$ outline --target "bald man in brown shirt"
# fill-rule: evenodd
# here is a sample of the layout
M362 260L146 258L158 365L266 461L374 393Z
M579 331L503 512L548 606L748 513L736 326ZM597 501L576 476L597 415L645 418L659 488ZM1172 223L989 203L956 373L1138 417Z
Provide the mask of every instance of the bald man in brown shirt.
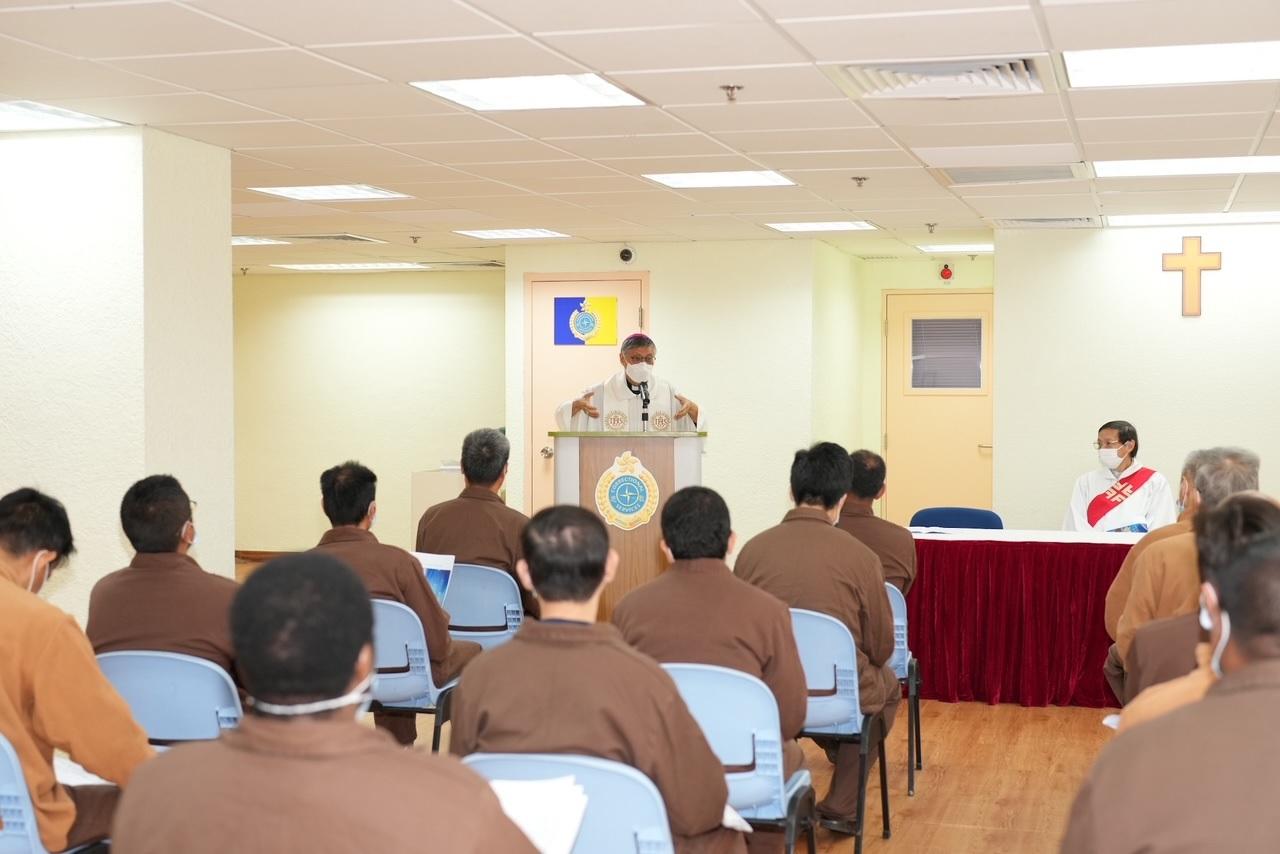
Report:
M332 555L349 565L365 584L370 596L402 603L414 611L423 625L433 679L438 687L457 677L465 666L483 650L478 643L453 640L449 633L449 617L428 584L421 564L413 555L401 549L380 543L370 530L376 515L376 475L358 462L350 461L325 471L321 477L322 504L333 526L313 550ZM416 716L411 712L381 711L374 714L376 726L386 729L403 745L413 744L417 736Z
M467 435L462 445L461 464L466 486L458 498L432 506L421 517L417 529L416 548L419 552L453 555L458 563L471 564L502 569L515 577L515 565L521 557L520 536L529 519L522 513L506 505L500 496L508 469L510 445L505 435L495 429L479 429ZM521 587L522 603L526 614L537 617L536 598Z
M535 849L505 815L488 785L454 759L400 749L386 733L361 726L356 719L372 678L372 612L363 585L350 569L332 557L313 552L274 559L256 572L237 595L231 617L235 644L249 694L248 713L239 727L215 741L177 746L139 771L124 796L113 833L113 850L122 854L212 854L298 851L339 852L412 851L533 854Z
M851 486L837 522L837 527L849 533L870 549L880 559L884 580L898 588L904 595L909 591L916 574L916 551L914 539L910 530L874 515L873 503L885 495L886 464L881 456L869 450L854 451L850 456L852 467Z
M617 571L618 555L609 548L607 533L600 519L582 508L558 506L537 513L523 534L524 559L516 566L522 582L539 596L543 620L526 622L512 641L489 651L470 666L454 694L450 751L460 756L476 752L562 753L594 756L627 764L648 776L663 797L678 854L746 851L741 833L721 827L728 794L723 768L680 696L674 682L656 662L627 645L613 625L594 623L601 593Z
M233 580L206 572L188 553L196 539L193 504L179 482L170 475L154 475L132 485L123 498L120 511L122 526L136 553L129 567L106 575L96 583L91 594L86 632L97 654L128 650L162 651L190 655L209 660L235 676L234 661L228 619L230 604L239 586Z
M788 777L803 765L803 754L795 738L802 729L807 709L806 683L786 603L736 577L724 561L733 544L729 510L720 495L706 487L683 488L668 498L662 509L663 552L672 563L665 573L625 596L612 612L612 622L631 646L660 662L711 664L738 670L763 680L777 701L784 752L784 774ZM781 833L757 830L747 838L749 852L781 851L785 841Z
M745 545L734 567L739 577L777 596L793 608L812 610L837 618L849 628L857 647L860 699L864 715L883 711L887 731L891 728L902 693L897 678L888 665L894 649L893 620L879 560L865 545L835 527L852 475L849 455L835 443L820 443L809 450L797 452L791 473L791 491L797 507L787 514L780 525L762 532ZM826 826L852 827L857 805L859 747L853 744L839 745L831 788L819 807L820 814L835 823Z

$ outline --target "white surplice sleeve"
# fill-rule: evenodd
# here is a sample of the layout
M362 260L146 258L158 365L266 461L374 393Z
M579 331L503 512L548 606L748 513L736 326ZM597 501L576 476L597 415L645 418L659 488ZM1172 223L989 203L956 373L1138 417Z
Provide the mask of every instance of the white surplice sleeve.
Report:
M1174 523L1177 519L1176 502L1169 482L1163 475L1157 472L1149 482L1152 487L1147 513L1147 519L1148 529L1152 531Z
M1088 531L1093 529L1088 523L1087 514L1088 505L1093 496L1088 494L1088 474L1079 477L1074 486L1063 524L1063 531Z

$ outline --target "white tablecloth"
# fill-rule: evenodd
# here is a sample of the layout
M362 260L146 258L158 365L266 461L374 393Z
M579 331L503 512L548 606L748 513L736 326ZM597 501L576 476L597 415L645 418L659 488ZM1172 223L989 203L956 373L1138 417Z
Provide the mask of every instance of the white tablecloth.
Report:
M971 541L1024 542L1119 544L1135 544L1145 535L1141 533L1078 532L1004 529L974 529L923 527L911 527L911 532L916 539Z

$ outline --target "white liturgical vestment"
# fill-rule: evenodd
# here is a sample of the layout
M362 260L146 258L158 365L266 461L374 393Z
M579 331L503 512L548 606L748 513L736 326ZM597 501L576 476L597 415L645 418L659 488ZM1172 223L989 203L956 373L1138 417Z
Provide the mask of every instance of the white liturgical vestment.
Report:
M1134 487L1121 481L1139 478L1144 467L1135 463L1123 472L1114 472L1105 468L1099 468L1080 476L1076 482L1063 526L1066 531L1149 531L1174 523L1177 518L1175 499L1169 484L1164 476L1152 470L1142 485ZM1100 508L1106 512L1090 524L1090 508L1098 498L1094 513L1096 517Z
M628 385L625 372L620 371L605 382L586 390L593 393L588 403L599 410L599 417L592 418L583 412L571 416L574 400L566 401L556 408L556 418L558 430L577 432L601 431L610 432L640 432L644 430L642 418L643 406L641 396ZM683 406L676 398L677 393L667 381L655 376L649 384L648 430L652 432L691 432L705 429L705 414L700 410L697 425L688 415L676 420L675 413Z

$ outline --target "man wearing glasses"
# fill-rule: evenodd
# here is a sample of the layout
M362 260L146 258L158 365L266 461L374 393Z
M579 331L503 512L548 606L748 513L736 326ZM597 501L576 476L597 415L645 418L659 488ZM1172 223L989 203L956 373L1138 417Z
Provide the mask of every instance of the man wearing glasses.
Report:
M620 350L619 360L623 369L604 382L586 390L580 398L564 402L555 410L559 430L581 432L591 431L622 432L691 432L705 429L705 421L697 404L677 393L669 383L654 376L653 367L656 360L656 344L647 334L636 332L623 340Z
M1173 493L1166 478L1155 470L1135 463L1139 448L1138 434L1135 427L1126 421L1111 421L1101 426L1095 445L1101 467L1083 475L1077 480L1063 526L1067 531L1146 532L1174 523L1177 516Z

